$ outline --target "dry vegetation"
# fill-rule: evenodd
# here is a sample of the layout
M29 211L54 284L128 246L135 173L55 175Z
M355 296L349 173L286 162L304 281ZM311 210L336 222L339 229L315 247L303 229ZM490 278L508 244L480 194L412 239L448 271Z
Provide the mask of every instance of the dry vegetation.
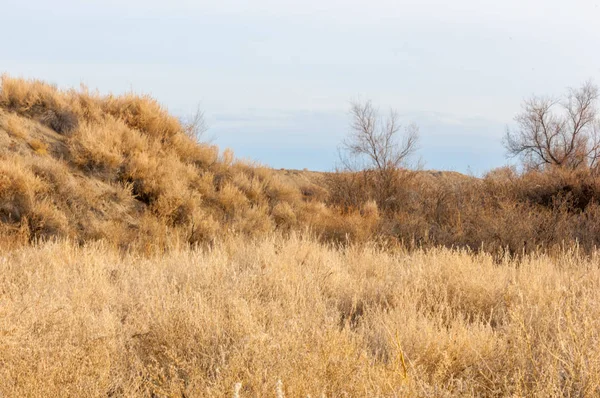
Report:
M311 230L321 241L343 243L376 240L413 247L466 247L502 255L507 250L512 254L562 250L564 246L576 241L584 251L591 252L600 242L597 200L600 196L600 183L596 174L587 169L568 170L557 168L519 174L509 169L498 169L481 179L457 175L390 169L316 175L312 173L278 173L268 168L239 161L227 149L222 153L214 146L198 143L187 133L190 129L171 116L153 99L134 95L102 96L84 89L63 91L41 82L15 79L3 76L0 98L0 226L4 244L17 245L55 237L68 238L81 243L94 240L104 240L121 247L140 249L149 253L166 250L172 242L206 245L231 234L259 237L278 231Z
M169 242L177 241L203 245L232 232L253 236L296 227L300 223L331 236L338 225L356 222L351 216L348 222L340 221L334 211L317 203L312 194L322 189L308 183L301 187L288 185L269 169L235 160L230 150L220 154L217 147L197 143L185 132L189 130L151 98L129 95L118 97L104 96L86 91L61 91L42 82L13 79L3 76L0 97L0 218L4 236L13 236L15 242L26 242L53 237L66 237L80 242L103 239L122 247L135 247L150 251L164 250Z
M67 91L39 82L3 77L0 97L0 396L124 396L171 397L222 396L252 397L273 396L600 396L600 276L596 247L600 242L600 180L593 169L552 167L520 174L510 169L497 169L480 179L449 173L397 170L323 173L280 171L236 160L231 152L197 142L189 131L196 131L168 114L154 99L137 95L105 96L84 89Z
M394 396L518 396L522 397L593 396L600 395L600 272L597 258L582 258L574 251L555 258L536 256L498 262L490 255L443 249L389 252L368 244L340 249L294 235L285 238L272 236L252 241L242 237L224 239L208 250L182 248L149 258L133 253L125 255L103 244L47 243L6 253L0 260L0 325L0 394L10 397L35 396L127 396L168 397L233 396L236 383L241 383L240 397L275 396L276 384L281 379L284 394L291 397Z

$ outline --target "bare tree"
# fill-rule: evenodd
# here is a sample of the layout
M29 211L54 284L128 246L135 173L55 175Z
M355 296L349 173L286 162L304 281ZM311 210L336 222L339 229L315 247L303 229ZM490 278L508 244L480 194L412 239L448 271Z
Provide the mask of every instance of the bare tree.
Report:
M401 127L398 113L394 110L390 110L389 116L384 120L380 118L378 111L373 106L370 100L365 102L352 102L350 112L351 116L350 131L349 135L342 143L342 148L350 157L342 158L343 163L349 168L356 168L357 163L361 169L368 169L381 171L397 169L405 165L409 157L416 151L419 135L418 127L414 124L408 125L404 130L404 134L401 133Z
M408 166L408 159L416 150L419 137L419 130L415 124L411 124L403 129L399 121L399 114L392 109L386 118L381 117L370 101L364 102L352 102L350 112L351 119L349 135L343 141L340 148L340 158L345 172L350 172L336 182L338 192L342 192L340 201L346 206L356 206L367 200L375 200L382 209L394 209L399 202L405 180L410 177L408 173L401 173L400 168Z
M504 145L511 156L520 156L528 168L542 168L550 166L556 166L574 169L581 167L596 167L600 154L600 124L597 104L600 92L597 86L588 81L577 89L569 89L562 98L539 97L535 96L524 102L522 112L515 117L518 126L517 130L512 131L508 129L504 139Z
M209 128L205 118L205 114L203 110L198 106L195 114L191 117L182 120L182 124L185 132L189 137L198 142L206 141L210 143L213 139L213 137L206 137L206 134Z

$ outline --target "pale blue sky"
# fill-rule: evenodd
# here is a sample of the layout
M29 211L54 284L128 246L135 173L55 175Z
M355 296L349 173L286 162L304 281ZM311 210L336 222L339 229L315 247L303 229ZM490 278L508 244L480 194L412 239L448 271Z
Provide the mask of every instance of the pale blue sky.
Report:
M176 1L125 1L103 0L79 1L3 0L0 15L0 34L3 40L0 56L0 70L15 76L34 77L66 87L83 83L102 92L118 93L130 90L153 95L174 113L183 116L193 113L200 102L219 146L230 147L238 154L277 167L329 170L335 166L337 145L347 131L347 108L351 98L369 98L384 109L394 107L407 123L413 121L420 125L422 138L419 153L428 168L480 172L507 163L499 140L519 109L522 99L534 93L557 94L588 79L600 80L600 9L597 1L514 0L498 1L457 0L453 1L329 0L279 1L272 0Z

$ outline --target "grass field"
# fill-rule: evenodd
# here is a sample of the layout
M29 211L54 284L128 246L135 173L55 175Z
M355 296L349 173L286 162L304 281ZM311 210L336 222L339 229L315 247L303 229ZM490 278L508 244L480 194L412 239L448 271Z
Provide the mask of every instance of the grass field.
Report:
M600 272L596 256L584 260L575 252L566 252L555 258L536 256L498 262L490 256L446 249L406 252L383 251L370 244L337 248L316 243L313 239L292 234L288 239L272 235L255 240L229 238L206 250L174 249L167 255L153 257L125 254L98 243L80 247L66 242L48 243L3 253L0 268L0 397L73 397L140 396L169 397L230 396L251 397L282 396L294 397L517 396L596 396L600 394Z

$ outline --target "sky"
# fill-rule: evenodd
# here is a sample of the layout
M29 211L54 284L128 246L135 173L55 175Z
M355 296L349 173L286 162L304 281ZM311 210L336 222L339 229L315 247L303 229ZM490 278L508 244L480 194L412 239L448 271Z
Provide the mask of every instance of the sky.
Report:
M600 84L600 1L508 0L401 1L383 0L251 0L192 1L188 0L76 0L2 0L0 19L0 71L12 76L41 79L65 87L77 87L82 83L103 93L135 92L152 95L176 116L190 116L199 108L204 111L215 144L233 149L237 155L277 168L333 170L338 158L337 146L348 132L350 100L369 99L384 112L393 108L400 114L403 124L416 123L422 134L417 154L428 169L455 170L477 175L515 161L507 158L500 142L507 128L511 127L524 99L534 94L557 95L591 78Z

